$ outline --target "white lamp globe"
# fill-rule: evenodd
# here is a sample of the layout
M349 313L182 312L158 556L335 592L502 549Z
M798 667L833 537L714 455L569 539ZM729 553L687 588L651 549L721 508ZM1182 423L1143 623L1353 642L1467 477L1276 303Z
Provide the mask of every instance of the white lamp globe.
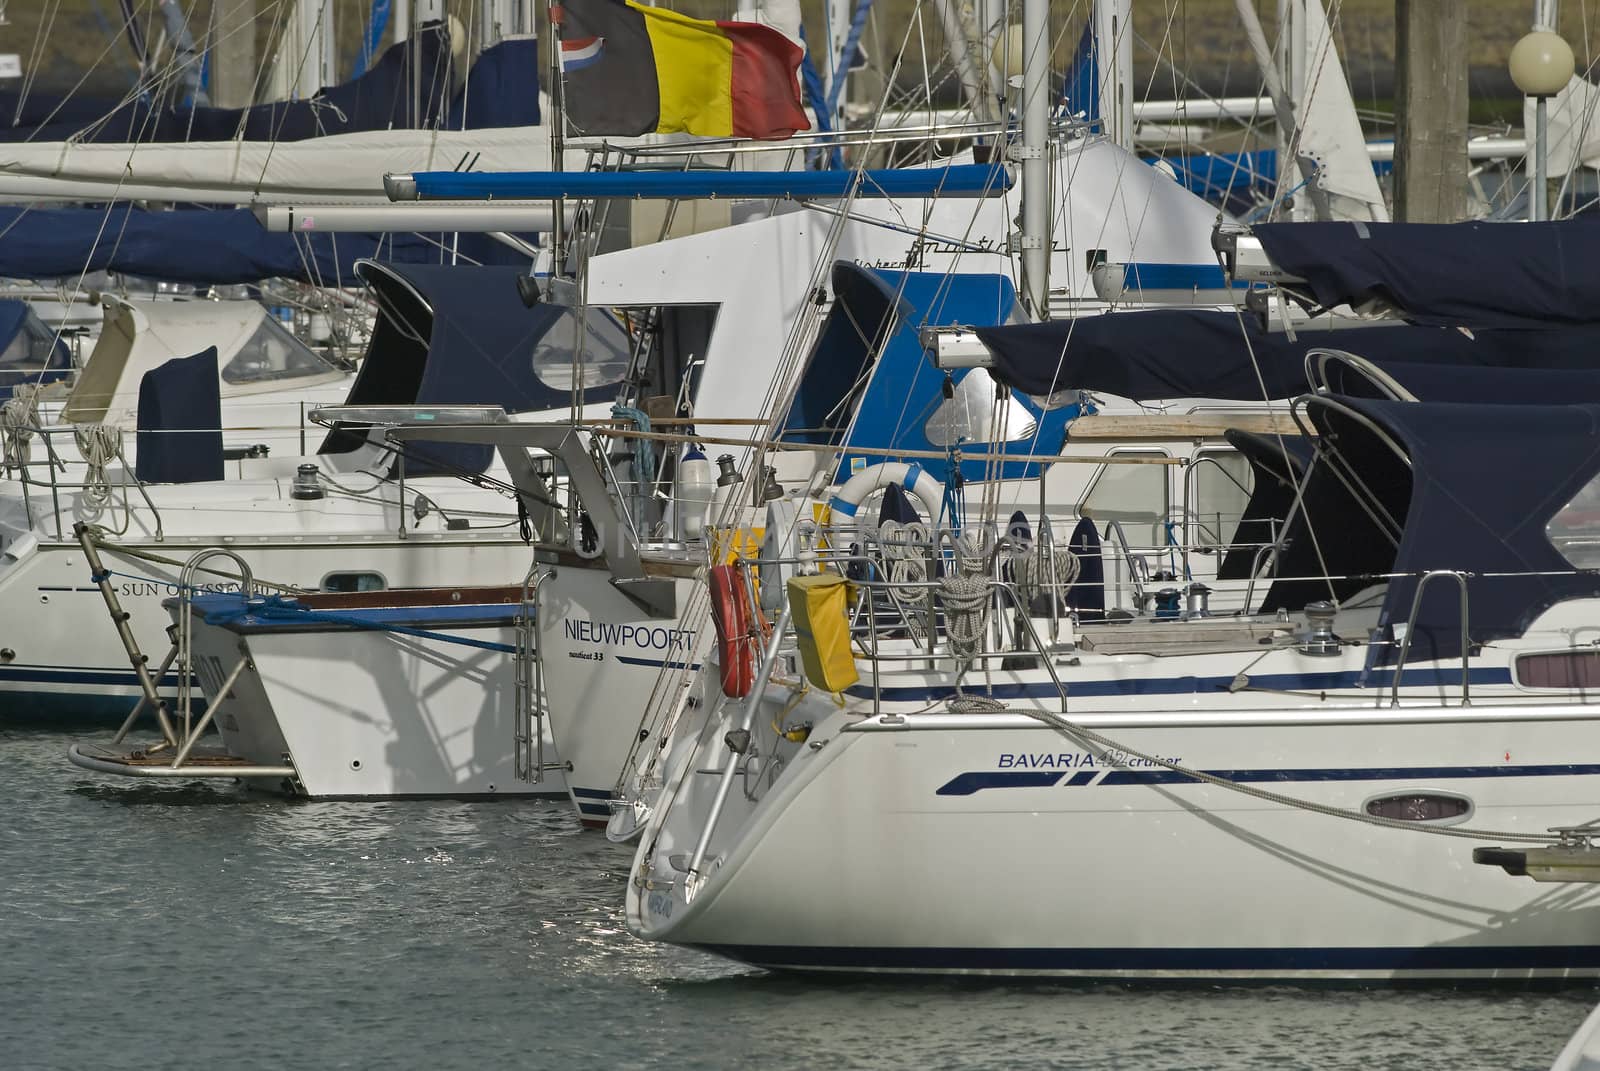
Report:
M1572 49L1560 35L1547 31L1533 31L1521 38L1512 49L1509 59L1509 71L1514 82L1524 95L1532 97L1549 97L1555 95L1566 87L1574 73L1575 63Z
M1006 79L1014 79L1022 77L1024 64L1024 39L1021 25L1013 24L1007 27L1004 32L998 35L991 50L991 60L996 70Z

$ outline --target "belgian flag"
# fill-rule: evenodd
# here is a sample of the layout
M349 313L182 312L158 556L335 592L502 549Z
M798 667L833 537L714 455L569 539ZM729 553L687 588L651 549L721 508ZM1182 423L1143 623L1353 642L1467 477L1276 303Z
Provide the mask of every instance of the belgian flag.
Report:
M682 132L697 136L784 139L810 126L800 100L796 73L803 49L777 30L755 23L701 20L623 0L565 0L553 13L559 32L564 104L568 127L578 135L635 136L655 132Z

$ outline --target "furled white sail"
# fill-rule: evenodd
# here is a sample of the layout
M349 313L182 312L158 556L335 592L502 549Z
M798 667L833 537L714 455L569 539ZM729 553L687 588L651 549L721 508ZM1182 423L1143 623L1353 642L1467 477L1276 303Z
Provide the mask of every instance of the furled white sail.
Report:
M1600 102L1600 88L1580 77L1572 76L1566 88L1547 101L1547 146L1548 173L1557 180L1578 166L1600 167L1600 116L1596 110ZM1527 97L1524 109L1524 128L1531 138L1535 125L1535 100Z
M1298 154L1310 157L1316 166L1316 185L1328 198L1330 218L1386 222L1390 217L1372 166L1343 66L1340 60L1321 0L1305 0L1305 79L1298 119Z
M72 199L76 200L148 199L239 205L267 199L388 202L381 183L384 173L470 168L481 171L541 169L550 166L548 128L538 126L465 131L395 130L353 133L285 143L231 141L172 144L87 144L67 142L0 145L0 200Z

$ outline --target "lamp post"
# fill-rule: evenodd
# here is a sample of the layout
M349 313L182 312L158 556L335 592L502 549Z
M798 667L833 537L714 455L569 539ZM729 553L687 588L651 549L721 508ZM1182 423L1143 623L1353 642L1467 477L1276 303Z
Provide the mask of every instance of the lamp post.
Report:
M1572 50L1562 37L1548 29L1536 29L1519 40L1510 53L1509 68L1512 79L1522 93L1535 99L1534 178L1530 198L1530 218L1535 222L1548 217L1547 163L1548 159L1547 100L1567 86L1574 73L1575 66Z

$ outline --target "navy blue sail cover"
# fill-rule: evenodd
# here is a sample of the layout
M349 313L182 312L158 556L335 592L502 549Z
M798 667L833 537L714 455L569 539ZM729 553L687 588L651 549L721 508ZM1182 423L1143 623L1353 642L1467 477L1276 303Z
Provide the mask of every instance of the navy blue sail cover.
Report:
M507 41L485 50L474 65L462 91L454 91L449 49L442 30L420 30L411 40L390 47L365 74L349 82L325 88L310 99L269 103L241 109L209 107L168 107L140 96L123 101L60 98L23 101L15 94L0 95L0 141L52 142L72 139L85 142L290 141L364 131L430 127L444 120L452 129L478 129L538 124L539 82L534 40Z
M512 413L566 408L571 402L571 392L548 385L534 371L534 350L544 339L574 337L577 310L548 302L526 308L518 295L516 281L523 272L509 266L361 265L360 275L368 282L381 310L365 355L346 400L352 406L403 405L500 405ZM406 475L421 475L428 471L483 472L493 455L492 446L427 443L407 446ZM324 440L319 452L334 453L352 450L363 440L335 427ZM587 404L613 401L623 384L613 383L584 393ZM591 325L608 315L601 309L584 309ZM554 333L565 324L566 336Z
M1420 398L1430 390L1447 389L1461 367L1600 370L1600 324L1552 329L1489 329L1466 332L1452 328L1403 324L1343 329L1301 329L1293 340L1286 333L1263 330L1252 316L1206 310L1159 310L1103 314L1040 323L976 328L994 358L994 377L1036 398L1071 390L1097 391L1138 400L1195 397L1236 400L1291 397L1306 392L1305 353L1315 347L1347 350L1385 367L1406 365L1395 378L1418 377ZM1444 366L1434 374L1423 369L1425 365Z
M1263 611L1300 608L1313 599L1344 598L1378 581L1360 575L1404 574L1388 582L1379 622L1385 629L1408 622L1420 575L1434 569L1469 571L1469 639L1474 645L1521 634L1540 613L1564 599L1600 595L1600 573L1575 571L1547 537L1546 525L1600 470L1600 405L1519 405L1399 402L1334 396L1331 404L1309 403L1322 448L1335 450L1340 467L1319 456L1305 480L1304 515L1292 524L1277 575L1285 577L1355 576L1346 581L1278 580L1270 588ZM1457 585L1448 579L1428 584L1415 624L1410 660L1449 659L1460 656L1460 607ZM1394 646L1374 645L1370 667L1392 664L1398 652ZM1383 529L1398 524L1398 540ZM1400 446L1401 458L1382 436Z
M154 212L121 204L102 208L0 209L0 277L35 279L75 278L86 271L109 271L165 281L203 285L241 284L278 276L322 286L353 286L356 261L373 258L413 264L436 264L450 257L450 242L405 232L388 234L315 232L296 234L268 232L248 209L182 209ZM527 257L482 235L463 235L459 252L479 262L527 264Z
M1251 231L1276 266L1303 279L1314 298L1324 306L1379 301L1397 308L1404 317L1418 323L1480 327L1544 326L1600 323L1600 229L1589 222L1574 220L1532 223L1285 223L1256 225Z
M216 481L224 479L224 448L221 427L220 390L217 347L213 346L190 357L171 360L144 374L140 383L137 416L135 475L141 482L180 483Z

